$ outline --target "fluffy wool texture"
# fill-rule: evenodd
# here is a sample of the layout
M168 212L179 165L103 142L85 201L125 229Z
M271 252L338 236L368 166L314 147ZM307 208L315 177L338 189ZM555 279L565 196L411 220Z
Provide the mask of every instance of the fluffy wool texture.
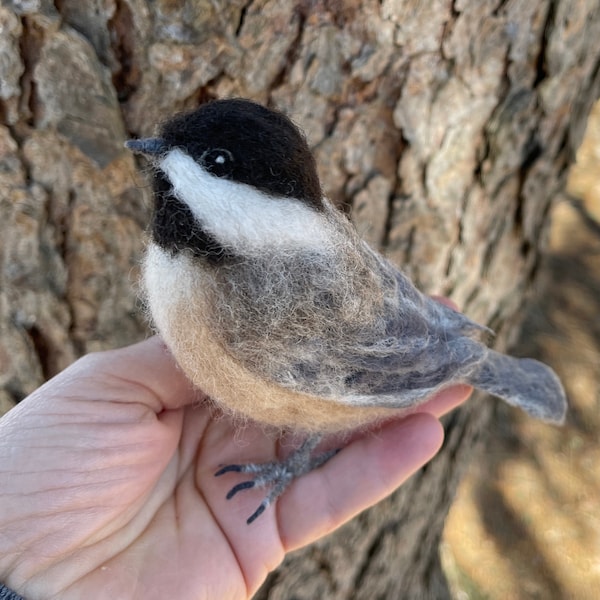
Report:
M361 240L347 218L322 196L313 156L302 133L282 114L241 98L209 102L190 113L176 116L161 127L160 137L134 142L130 147L151 155L156 169L152 239L144 263L144 284L147 307L158 330L191 381L230 414L274 426L317 433L347 430L390 415L390 410L412 411L436 392L455 383L468 383L498 396L540 418L560 422L564 417L566 401L560 381L549 368L533 360L518 360L491 351L481 340L486 330L455 311L421 294L403 274Z
M460 314L422 295L404 275L360 240L347 219L325 200L328 241L299 251L295 243L277 243L277 252L258 252L216 268L185 252L173 254L151 243L145 259L144 276L147 303L156 326L190 380L232 414L282 428L315 432L343 431L390 415L390 408L411 411L437 391L455 383L470 383L491 392L543 419L560 420L560 405L551 403L560 383L547 367L535 361L522 362L491 352L479 340L484 329Z
M327 228L321 227L322 217L320 213L297 201L276 199L250 186L237 183L225 178L216 177L205 170L199 169L194 159L181 150L176 148L162 157L159 164L161 169L172 183L172 191L191 211L195 219L202 224L207 233L217 240L227 240L227 246L244 253L261 253L267 250L278 251L282 249L327 247L331 242ZM240 201L240 186L244 191L244 200ZM171 206L171 210L176 210L176 206Z
M146 254L144 266L145 299L157 329L173 353L179 365L195 386L204 392L240 425L245 421L250 420L278 428L309 432L342 431L389 416L389 408L368 409L330 401L313 394L303 393L285 387L252 368L250 357L240 360L226 343L226 337L219 328L220 317L214 309L219 298L214 293L211 277L197 269L193 259L184 253L174 256L151 243ZM271 354L268 346L264 352Z

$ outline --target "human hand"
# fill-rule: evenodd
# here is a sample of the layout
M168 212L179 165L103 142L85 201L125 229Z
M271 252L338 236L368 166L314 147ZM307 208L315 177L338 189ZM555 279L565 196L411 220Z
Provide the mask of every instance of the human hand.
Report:
M0 419L0 580L29 600L48 598L74 599L247 598L256 591L268 573L279 565L286 553L326 535L364 509L388 495L437 452L444 436L437 417L465 400L472 389L460 385L442 392L411 416L382 425L375 434L358 435L343 450L322 467L298 479L254 525L246 525L245 520L262 496L262 491L248 491L227 502L224 497L232 482L213 476L220 465L236 462L274 460L281 445L253 424L238 432L231 420L211 409L198 392L194 392L157 336L134 346L84 357L43 386Z

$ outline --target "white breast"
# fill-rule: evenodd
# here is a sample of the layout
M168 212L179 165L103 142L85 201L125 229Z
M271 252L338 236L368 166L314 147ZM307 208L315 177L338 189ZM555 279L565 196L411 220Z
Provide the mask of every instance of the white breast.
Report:
M278 428L309 432L331 432L351 429L390 415L390 408L354 406L345 399L326 399L294 391L265 380L236 361L215 335L206 318L211 309L211 298L206 293L208 274L184 254L172 255L151 242L146 252L143 271L145 299L157 329L173 354L180 367L197 389L201 390L225 411L240 421L249 419Z

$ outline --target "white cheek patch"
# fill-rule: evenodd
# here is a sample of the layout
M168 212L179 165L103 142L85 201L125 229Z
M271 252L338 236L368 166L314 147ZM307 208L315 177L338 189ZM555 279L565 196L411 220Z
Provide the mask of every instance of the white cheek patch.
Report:
M176 197L187 205L203 227L222 243L234 247L263 249L271 247L322 247L332 241L327 219L300 201L290 198L273 198L250 186L211 175L180 149L170 150L160 161L159 166L170 180Z

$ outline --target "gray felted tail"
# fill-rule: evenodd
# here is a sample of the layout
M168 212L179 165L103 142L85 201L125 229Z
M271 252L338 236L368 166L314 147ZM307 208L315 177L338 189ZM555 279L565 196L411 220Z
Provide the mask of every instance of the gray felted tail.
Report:
M510 404L521 408L534 417L546 421L560 424L564 422L567 406L565 391L556 373L546 365L533 359L518 359L487 349L487 355L485 360L481 362L476 371L469 376L469 383L475 387L500 398Z

